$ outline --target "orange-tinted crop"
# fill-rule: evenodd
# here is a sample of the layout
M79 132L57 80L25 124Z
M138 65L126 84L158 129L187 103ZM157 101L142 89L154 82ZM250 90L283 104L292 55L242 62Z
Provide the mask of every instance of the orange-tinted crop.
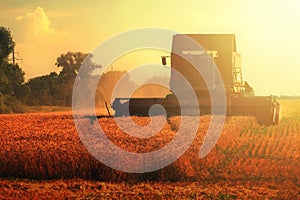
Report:
M28 198L33 198L34 191L48 198L52 195L46 191L55 191L54 187L60 187L59 191L52 194L65 197L74 196L80 198L95 197L107 197L116 198L120 197L129 198L153 198L157 197L176 198L220 198L233 197L295 199L300 198L300 118L299 107L292 107L299 104L299 100L286 100L282 102L283 115L280 125L266 127L258 125L253 117L227 117L221 137L213 149L203 160L198 157L199 150L210 121L210 116L202 116L197 135L192 145L177 161L163 169L154 172L142 174L130 174L111 169L97 161L84 147L78 136L71 113L52 113L0 115L0 176L5 179L0 181L0 196L11 197L15 194L24 195ZM101 118L97 120L109 138L117 145L129 151L138 152L152 151L166 145L176 133L176 128L180 122L178 117L173 117L156 136L148 139L138 139L127 135L119 129L112 118ZM143 117L133 117L137 124L146 125L150 119ZM32 182L26 179L36 179L44 181ZM24 178L27 180L10 180L16 178ZM132 193L124 192L129 189ZM27 188L24 193L23 187Z

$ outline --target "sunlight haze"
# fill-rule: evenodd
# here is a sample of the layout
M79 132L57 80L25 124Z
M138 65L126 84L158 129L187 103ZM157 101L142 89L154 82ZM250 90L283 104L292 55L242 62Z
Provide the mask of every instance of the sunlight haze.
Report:
M116 34L134 29L146 27L153 27L171 29L181 33L232 33L236 34L237 51L242 55L243 69L243 78L254 88L256 95L300 95L300 62L298 50L300 43L300 1L294 0L281 1L273 0L260 1L256 0L248 1L244 0L240 1L236 0L220 1L216 0L208 1L145 1L131 0L123 1L119 0L107 1L100 0L74 1L49 1L41 0L37 1L29 0L20 1L14 0L5 0L0 2L0 25L10 28L16 44L17 57L23 60L18 60L19 64L25 72L27 79L59 70L55 67L56 57L69 51L91 52L95 47ZM121 59L113 64L113 68L125 70L147 62L160 63L160 52L156 58L138 53L135 57L128 55L127 59Z

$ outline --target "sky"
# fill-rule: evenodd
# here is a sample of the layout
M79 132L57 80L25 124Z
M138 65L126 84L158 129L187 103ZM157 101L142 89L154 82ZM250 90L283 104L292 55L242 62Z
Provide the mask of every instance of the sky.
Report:
M300 43L300 0L266 0L262 1L256 0L208 0L196 0L182 1L168 0L164 1L152 0L113 0L109 1L99 0L88 0L84 1L68 0L62 1L54 0L50 1L40 0L0 0L0 26L8 27L11 31L16 44L17 57L23 59L17 61L25 72L27 79L37 76L48 74L52 71L59 71L55 65L56 59L60 55L69 51L91 52L95 47L114 35L137 28L153 27L171 29L181 33L236 33L237 51L242 55L243 71L243 78L254 88L256 95L300 95L300 60L298 55ZM140 54L137 59L131 59L113 64L113 69L126 69L155 58ZM160 61L160 57L153 62Z

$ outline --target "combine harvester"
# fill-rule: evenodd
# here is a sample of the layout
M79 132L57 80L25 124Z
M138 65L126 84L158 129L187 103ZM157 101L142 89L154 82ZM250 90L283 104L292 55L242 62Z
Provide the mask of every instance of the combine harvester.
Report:
M115 111L115 116L131 115L142 116L148 116L150 107L155 104L159 104L164 107L168 116L185 115L196 115L200 114L192 110L200 110L201 115L211 114L211 101L207 83L199 73L195 69L191 63L196 60L200 62L208 62L201 58L203 55L210 56L210 60L216 65L223 80L226 96L227 105L226 112L226 116L255 116L259 124L268 125L275 125L279 123L280 119L280 105L273 96L254 96L254 92L247 82L243 81L241 67L241 57L236 51L236 43L234 34L177 34L173 36L172 52L170 57L171 61L171 68L182 74L192 87L197 97L198 105L192 104L180 105L175 95L172 91L180 89L180 85L177 74L171 71L170 84L170 93L164 98L116 98L112 104L112 107ZM183 42L187 36L195 41L202 46L205 50L200 52ZM203 65L208 72L211 85L217 84L214 77L216 73L212 68L208 70L207 65ZM166 65L166 56L162 56L162 64Z

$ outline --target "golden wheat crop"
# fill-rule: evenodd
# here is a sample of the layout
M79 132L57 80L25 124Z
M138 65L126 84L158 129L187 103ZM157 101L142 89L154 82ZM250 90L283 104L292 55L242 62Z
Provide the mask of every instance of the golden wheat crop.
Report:
M97 161L85 148L79 138L70 112L60 113L49 113L0 115L0 174L1 178L54 179L68 179L81 178L83 187L90 187L88 180L110 181L122 188L122 184L116 184L120 182L138 182L138 187L134 189L135 194L141 193L146 195L146 191L154 197L150 190L140 188L144 181L177 181L178 183L161 189L167 191L166 196L162 194L158 195L166 197L175 193L169 192L181 186L180 190L183 194L182 184L186 183L188 188L193 188L194 181L203 187L191 189L189 194L196 195L202 191L203 195L226 194L240 195L244 196L248 187L251 198L254 189L261 192L266 191L270 197L294 197L299 198L300 190L300 105L299 100L283 100L282 105L282 119L279 125L266 127L258 125L253 117L228 117L218 143L208 155L202 159L197 156L210 121L210 116L202 116L196 138L188 150L174 163L158 171L142 174L130 174L111 169ZM134 152L149 152L161 148L171 141L180 122L180 117L173 117L156 136L146 139L142 139L127 135L121 131L115 123L113 118L101 118L97 120L109 139L123 149ZM0 191L5 193L11 190L13 186L6 186L13 183L9 180L1 180ZM145 117L133 117L135 122L140 125L145 125L149 123L149 119ZM36 187L34 183L21 182L29 187ZM203 192L205 185L213 192ZM148 187L154 187L157 183L153 184L149 183ZM121 189L117 189L119 195L123 194ZM63 187L67 187L64 183L59 182ZM50 182L51 188L55 186ZM9 189L4 191L5 186ZM266 188L261 190L256 188Z

